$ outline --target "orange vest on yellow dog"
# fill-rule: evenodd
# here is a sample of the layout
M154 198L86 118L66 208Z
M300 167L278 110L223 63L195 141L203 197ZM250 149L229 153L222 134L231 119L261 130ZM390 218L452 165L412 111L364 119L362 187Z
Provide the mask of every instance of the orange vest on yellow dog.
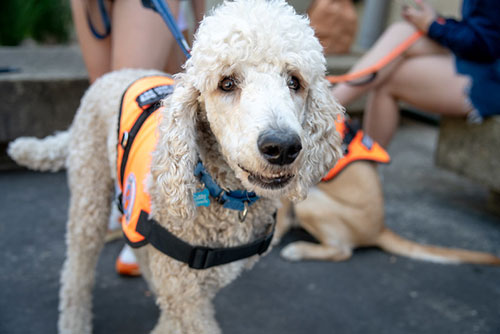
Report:
M329 181L339 174L347 165L356 161L372 161L382 163L390 163L390 157L383 147L373 140L360 129L352 129L347 120L341 120L336 123L336 130L341 134L343 141L343 145L345 148L345 154L328 173L321 181Z

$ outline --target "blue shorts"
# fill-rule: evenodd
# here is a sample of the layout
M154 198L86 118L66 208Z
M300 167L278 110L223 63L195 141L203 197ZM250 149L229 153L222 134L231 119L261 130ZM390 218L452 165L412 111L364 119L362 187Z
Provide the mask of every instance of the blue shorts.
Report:
M456 65L458 73L469 76L471 79L471 84L468 93L470 101L474 107L482 117L486 117L498 114L500 114L500 99L497 97L500 92L500 59L492 63L481 63L456 58Z

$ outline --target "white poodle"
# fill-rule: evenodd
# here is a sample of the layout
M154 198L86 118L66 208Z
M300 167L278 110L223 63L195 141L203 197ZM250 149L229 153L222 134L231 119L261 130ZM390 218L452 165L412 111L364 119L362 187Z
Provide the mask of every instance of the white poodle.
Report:
M184 72L175 77L175 91L164 100L158 127L158 142L152 156L150 175L145 181L151 200L150 218L185 244L210 248L226 248L250 244L255 240L267 235L272 228L280 196L295 201L304 199L310 187L319 181L333 165L341 154L339 138L333 122L343 111L330 94L325 76L325 61L321 47L306 17L299 16L284 0L241 0L225 3L203 20ZM88 89L69 131L43 139L21 138L10 144L9 154L19 163L38 170L55 170L67 166L71 195L67 235L67 255L61 278L59 333L91 333L91 294L98 255L103 246L110 209L110 199L117 176L116 160L118 143L116 126L123 92L138 78L159 73L145 70L124 70L106 75ZM255 263L258 255L201 270L195 269L148 244L136 249L142 272L156 295L161 314L153 333L220 333L211 301L217 291L235 279L243 269ZM242 223L242 212L224 207L213 198L209 207L195 206L192 194L206 186L193 174L199 159L213 180L223 189L255 192L260 198L250 205L245 205L246 217Z

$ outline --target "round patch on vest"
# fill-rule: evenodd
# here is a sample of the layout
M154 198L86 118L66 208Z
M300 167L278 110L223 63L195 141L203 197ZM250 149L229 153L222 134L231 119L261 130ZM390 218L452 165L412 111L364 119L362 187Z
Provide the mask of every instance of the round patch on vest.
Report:
M125 224L129 224L135 200L136 192L136 178L134 174L135 173L130 173L127 178L125 185L125 191L123 197L123 204L122 202L125 218Z

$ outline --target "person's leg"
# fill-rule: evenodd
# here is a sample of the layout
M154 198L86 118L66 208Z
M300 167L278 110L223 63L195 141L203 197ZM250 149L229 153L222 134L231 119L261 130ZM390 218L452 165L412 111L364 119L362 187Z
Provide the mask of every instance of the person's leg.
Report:
M384 68L379 71L375 80L367 84L359 86L352 86L345 83L338 84L332 89L333 94L341 105L347 105L355 100L363 94L375 87L383 83L401 63L405 58L428 54L442 54L447 52L443 47L426 37L422 37L400 56L394 60ZM356 72L374 65L396 47L417 31L412 25L404 21L395 23L389 27L377 41L373 47L365 53L363 57L352 67L349 73Z
M104 39L97 39L92 33L87 22L87 7L92 21L98 31L104 31L100 12L98 8L97 1L77 0L71 0L72 13L73 19L85 65L87 69L90 83L92 83L100 76L111 70L111 40L109 36ZM106 1L106 5L110 8L110 3Z
M112 46L111 65L113 70L124 68L139 68L163 70L167 62L168 56L173 45L174 39L167 26L159 14L149 9L143 7L141 1L137 0L116 0L113 5L112 17L113 21ZM168 0L168 4L175 16L177 16L179 4L177 0Z
M387 80L371 93L364 114L364 129L370 136L386 148L398 126L399 118L398 100L404 101L420 109L444 115L457 116L465 116L470 110L465 91L470 79L456 73L454 61L452 55L435 55L431 56L422 56L409 58L402 62Z

